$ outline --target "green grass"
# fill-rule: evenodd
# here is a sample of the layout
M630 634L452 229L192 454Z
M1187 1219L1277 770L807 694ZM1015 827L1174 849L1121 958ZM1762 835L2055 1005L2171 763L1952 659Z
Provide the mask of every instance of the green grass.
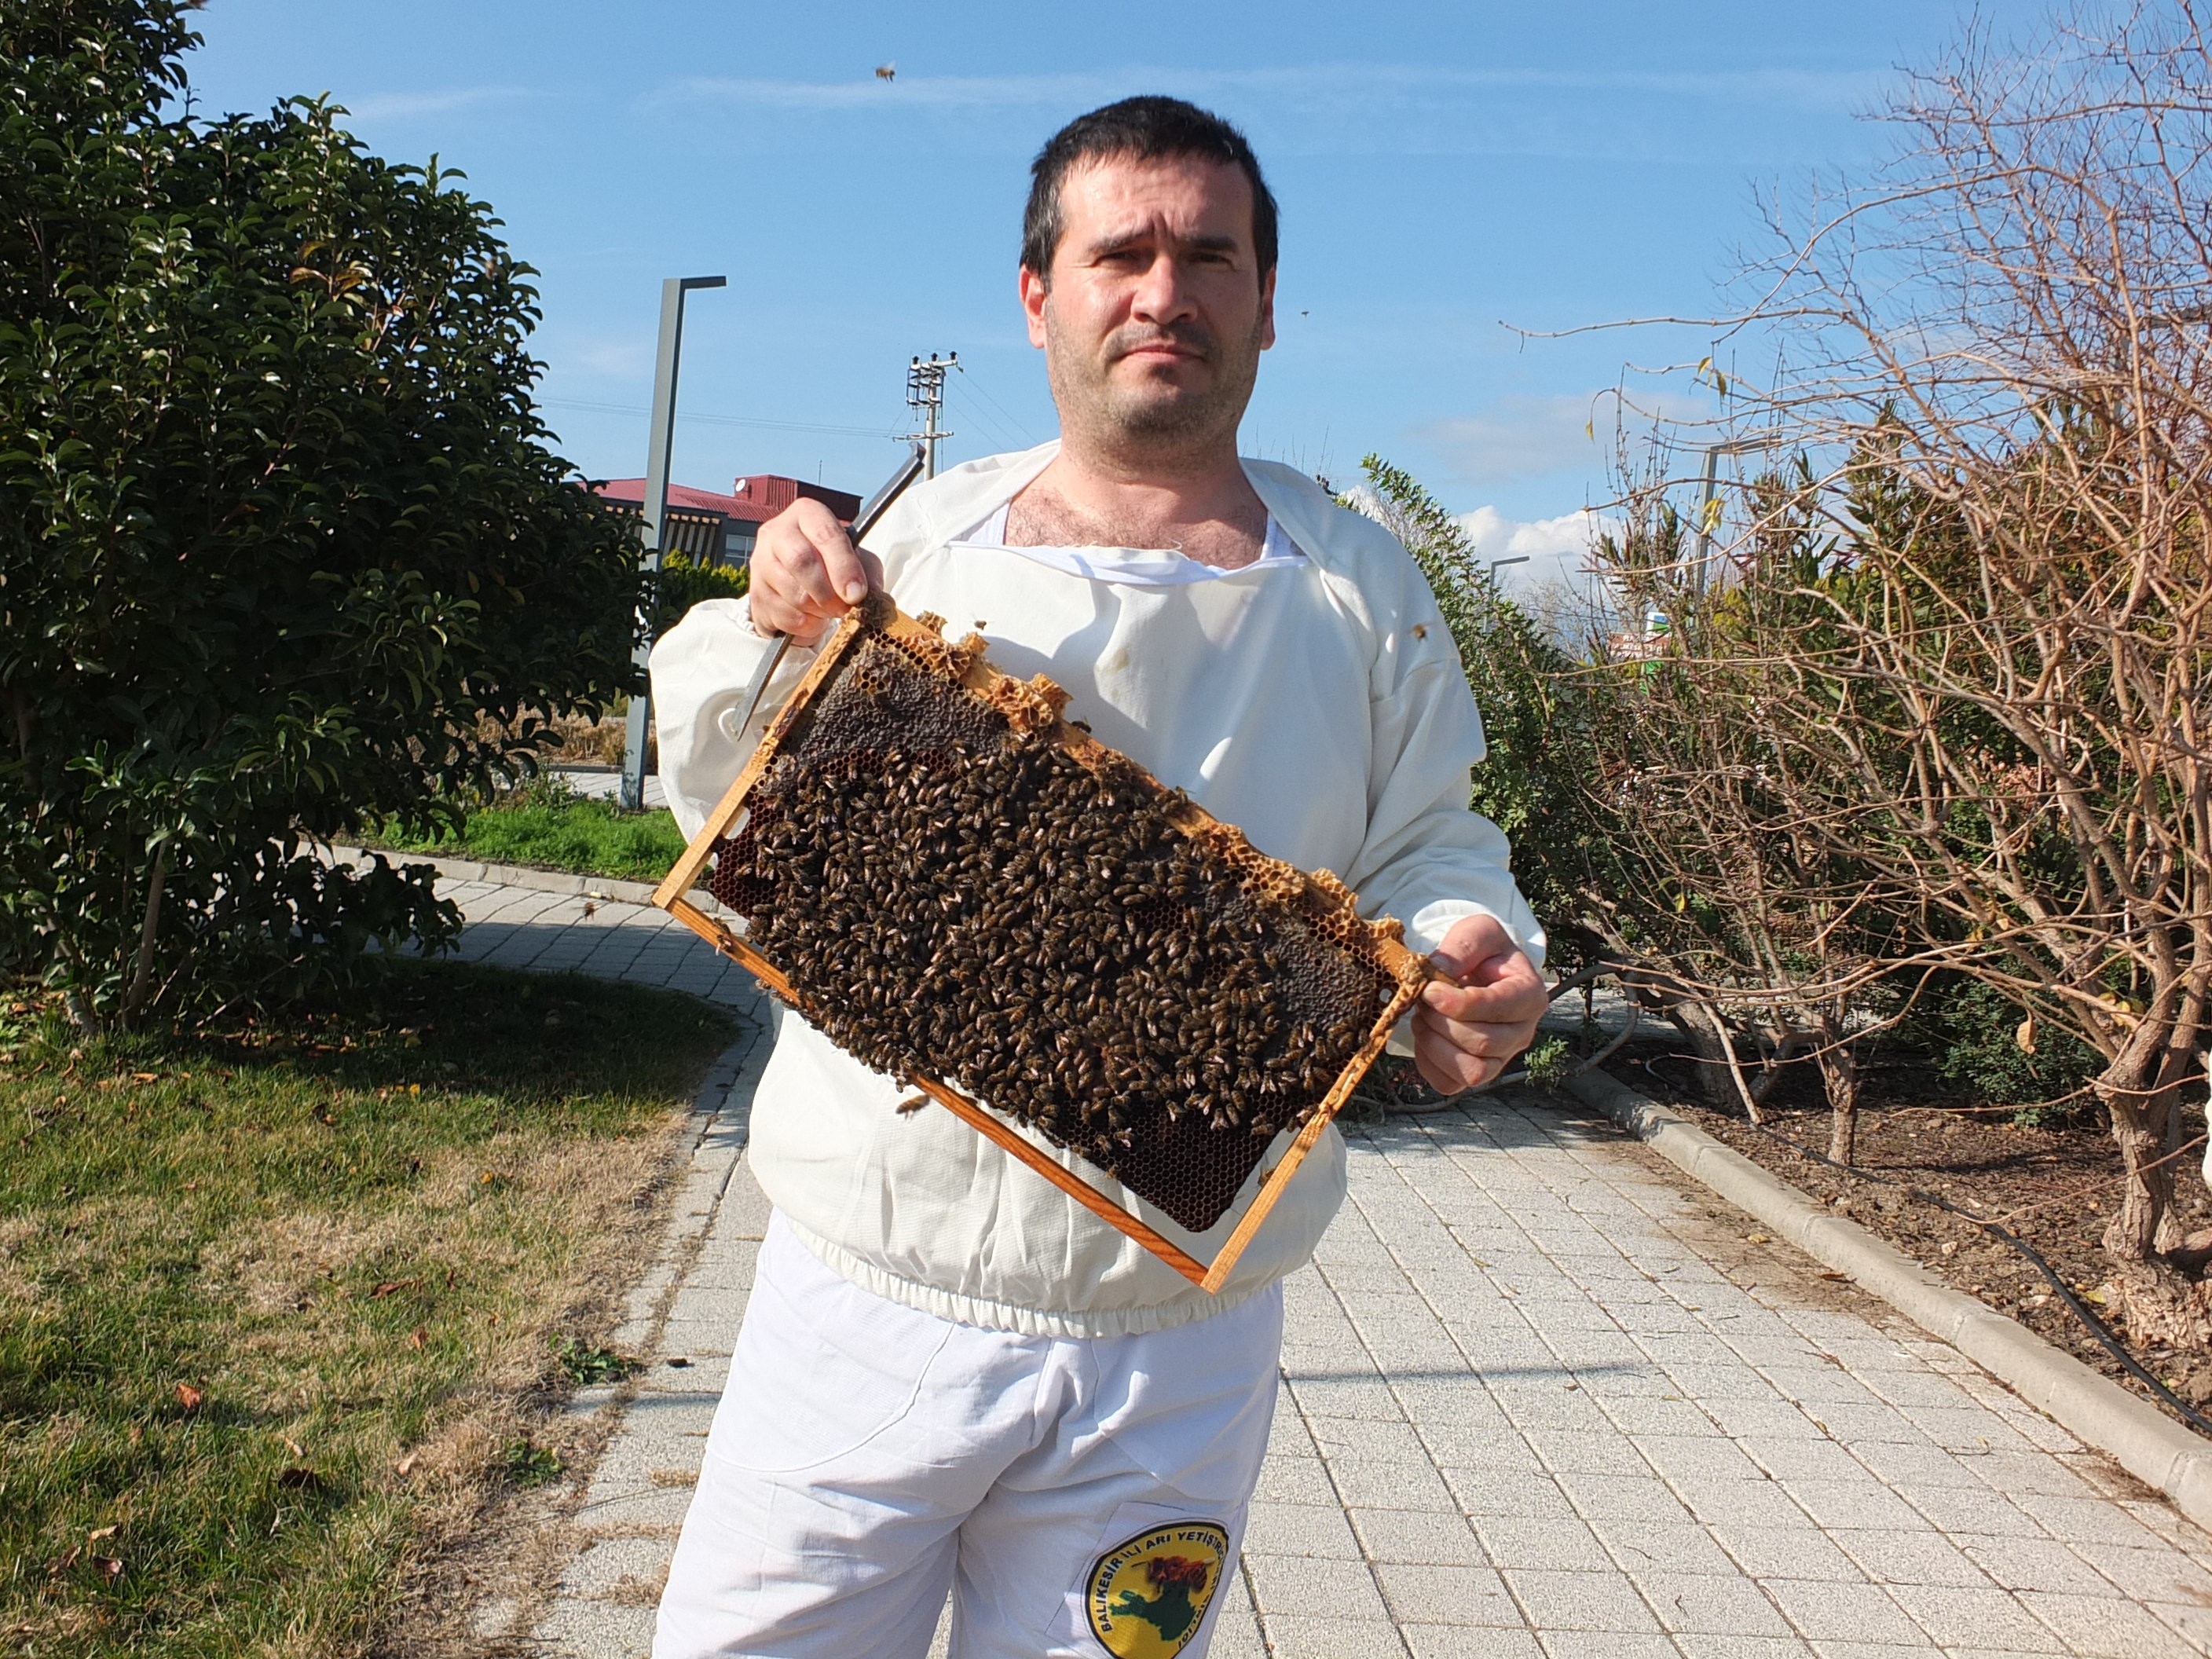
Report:
M665 993L449 964L404 963L337 1007L198 1038L140 1039L73 1049L54 1016L0 998L0 1652L89 1659L114 1656L346 1655L380 1632L404 1574L502 1490L559 1475L541 1410L580 1370L613 1372L589 1325L635 1253L641 1202L665 1158L672 1116L732 1030L720 1013Z
M684 849L684 840L668 811L624 814L609 801L568 797L541 790L524 798L471 811L459 836L435 840L384 834L367 838L368 844L402 851L428 852L625 879L658 882Z

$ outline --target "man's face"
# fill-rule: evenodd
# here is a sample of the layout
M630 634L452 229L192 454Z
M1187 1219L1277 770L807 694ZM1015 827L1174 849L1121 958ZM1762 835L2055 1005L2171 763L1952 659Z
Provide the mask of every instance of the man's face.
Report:
M1028 269L1020 274L1031 343L1045 349L1049 380L1064 428L1115 448L1154 449L1232 439L1255 383L1259 354L1273 343L1274 272L1260 273L1254 241L1252 190L1241 168L1188 157L1142 161L1111 156L1072 168L1060 186L1062 231L1047 283Z

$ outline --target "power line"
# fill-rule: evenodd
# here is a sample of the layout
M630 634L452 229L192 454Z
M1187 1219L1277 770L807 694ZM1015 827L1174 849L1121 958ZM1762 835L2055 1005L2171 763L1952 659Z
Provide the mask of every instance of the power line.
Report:
M994 417L978 404L969 400L964 406L969 415L980 422L994 442L1009 448L1025 448L1030 446L1009 431L1002 422ZM948 387L948 403L953 402Z
M898 434L890 429L711 414L684 410L677 416L680 421L704 424L746 428L804 431L823 434L869 437L896 438ZM545 398L538 400L546 406L620 415L642 416L649 413L645 408L565 398Z
M999 403L982 386L965 364L961 368L963 384L997 415L1023 443L1024 447L1034 447L1037 441L1025 423Z

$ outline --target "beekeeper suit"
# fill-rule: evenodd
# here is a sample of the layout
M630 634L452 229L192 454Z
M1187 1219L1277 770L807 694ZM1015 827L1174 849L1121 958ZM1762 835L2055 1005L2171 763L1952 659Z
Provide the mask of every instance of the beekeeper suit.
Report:
M951 1587L956 1656L1201 1654L1234 1562L1273 1415L1284 1276L1307 1261L1346 1193L1345 1147L1333 1128L1304 1162L1218 1295L1208 1295L945 1111L898 1112L904 1090L786 1012L753 1105L748 1162L775 1208L726 1389L660 1611L658 1659L728 1653L918 1656ZM1049 538L1054 524L1089 524L1072 392L1054 374L1069 441L967 464L909 491L867 539L868 574L903 607L984 635L993 663L1017 677L1042 672L1070 693L1066 713L1278 859L1342 876L1366 915L1399 917L1415 950L1480 938L1502 990L1468 1019L1425 1010L1427 1069L1466 1060L1452 1084L1492 1073L1541 1012L1541 933L1509 876L1505 838L1468 806L1470 768L1483 757L1481 724L1448 631L1419 570L1389 533L1288 468L1247 459L1203 486L1230 505L1198 520L1181 547ZM809 542L787 533L750 599L708 601L659 642L651 663L664 787L688 837L721 798L813 652L793 649L750 727L736 729L771 625L814 638L856 591L835 592L843 548L814 503ZM1205 242L1217 191L1249 176L1202 147L1152 210L1180 248ZM1122 156L1142 189L1164 164L1108 123L1108 142L1062 165L1054 185L1096 219L1117 210L1111 169ZM1176 376L1214 325L1138 319L1119 337L1164 341L1150 369L1118 345L1109 374ZM1083 1174L1197 1260L1211 1260L1251 1200L1259 1171L1213 1229L1194 1235L1086 1164ZM1161 99L1171 137L1202 112Z

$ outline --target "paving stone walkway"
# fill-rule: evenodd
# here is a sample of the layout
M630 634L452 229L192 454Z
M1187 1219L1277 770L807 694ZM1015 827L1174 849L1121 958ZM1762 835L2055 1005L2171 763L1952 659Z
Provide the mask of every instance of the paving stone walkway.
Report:
M1212 1652L1221 1659L1492 1656L1496 1659L1900 1659L1933 1653L2149 1659L2212 1653L2212 1537L1903 1317L1838 1283L1608 1126L1553 1098L1520 1093L1425 1116L1350 1125L1352 1196L1311 1266L1288 1281L1285 1384L1240 1574L1224 1589ZM632 1388L578 1402L621 1419L571 1517L579 1548L550 1600L530 1614L536 1653L614 1659L647 1652L656 1593L724 1376L767 1210L742 1161L744 1112L773 1024L750 981L654 910L471 884L451 890L470 918L464 955L520 968L572 969L694 991L747 1018L726 1104L701 1138L677 1225L684 1246L635 1297L623 1337L653 1362Z

